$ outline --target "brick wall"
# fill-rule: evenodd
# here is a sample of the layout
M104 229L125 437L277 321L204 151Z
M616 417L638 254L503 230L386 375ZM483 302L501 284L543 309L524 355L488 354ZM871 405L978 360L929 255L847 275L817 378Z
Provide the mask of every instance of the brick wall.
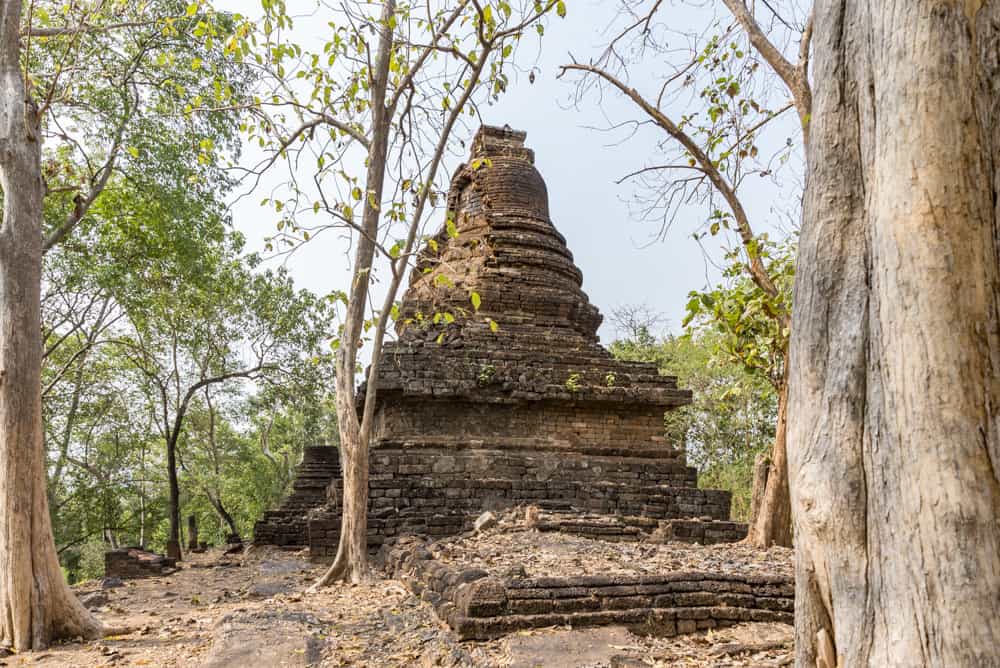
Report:
M528 503L552 510L600 513L606 515L643 517L654 520L688 517L709 517L716 520L729 519L731 495L726 491L696 489L694 470L673 459L629 458L575 454L571 457L533 451L437 448L376 449L371 456L370 483L369 543L380 546L387 538L412 533L434 536L452 535L469 529L475 518L485 510L497 510ZM308 543L314 556L335 554L340 524L340 503L333 502L322 511L312 513L307 525ZM339 486L332 496L339 500Z
M172 559L135 547L128 547L105 552L105 575L109 577L118 577L123 579L140 578L162 575L175 567L177 563Z
M584 402L540 401L513 404L401 397L381 401L375 428L375 437L382 445L419 444L447 445L454 448L529 449L541 452L599 454L627 457L647 457L659 460L675 460L683 465L683 454L666 441L664 434L664 410L662 406L620 403L589 404ZM658 470L654 461L651 469Z
M307 513L311 510L321 507L327 502L327 491L333 480L340 477L339 449L332 446L307 446L303 453L303 459L297 468L291 491L278 508L266 511L254 527L254 543L281 546L305 546L307 542Z

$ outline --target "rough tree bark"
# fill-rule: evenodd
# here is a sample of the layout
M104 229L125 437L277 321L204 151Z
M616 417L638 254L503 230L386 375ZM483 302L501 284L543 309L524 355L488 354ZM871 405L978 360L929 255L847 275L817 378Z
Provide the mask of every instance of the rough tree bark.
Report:
M46 648L54 639L80 636L93 639L101 634L102 626L77 600L60 571L51 527L46 490L41 403L41 319L42 207L44 193L40 170L41 142L38 114L27 93L20 66L21 0L0 1L0 187L3 193L3 217L0 223L0 523L0 643L21 650Z
M769 473L770 465L769 457L760 452L755 458L753 468L750 507L748 522L748 526L754 526L758 520Z
M814 96L805 215L796 278L790 359L789 462L796 537L796 653L799 666L1000 666L1000 422L1000 231L997 193L1000 181L1000 1L914 0L866 4L849 0L817 0L814 46Z

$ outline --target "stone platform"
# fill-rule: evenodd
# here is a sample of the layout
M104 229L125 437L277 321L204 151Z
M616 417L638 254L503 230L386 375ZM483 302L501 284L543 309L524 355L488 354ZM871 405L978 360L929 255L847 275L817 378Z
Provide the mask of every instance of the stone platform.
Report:
M793 623L794 581L789 575L745 574L714 572L675 572L659 574L608 574L549 577L501 577L479 568L467 568L435 559L426 542L418 539L403 539L379 551L379 562L388 574L404 582L411 590L433 606L437 614L463 639L488 640L516 631L551 626L588 626L621 625L643 632L666 636L734 625L746 621Z
M627 541L659 543L668 542L685 542L706 545L737 542L746 537L747 524L715 519L709 516L703 516L696 519L678 519L660 520L646 516L610 516L605 514L559 510L551 513L541 509L531 526L542 532L556 532L594 538L607 541Z

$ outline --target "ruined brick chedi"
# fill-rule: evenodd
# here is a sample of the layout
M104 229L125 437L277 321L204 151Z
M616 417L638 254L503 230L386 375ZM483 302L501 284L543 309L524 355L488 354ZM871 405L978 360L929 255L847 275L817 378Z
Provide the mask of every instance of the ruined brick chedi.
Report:
M505 128L483 127L474 138L470 162L454 173L448 198L448 222L424 249L402 301L396 341L385 344L378 381L375 438L371 455L370 540L374 545L403 532L442 535L465 530L481 511L533 503L547 510L583 512L656 524L656 520L705 517L729 519L729 492L696 489L696 471L686 465L682 445L665 441L663 412L690 403L691 395L651 364L617 361L598 343L597 333L602 317L581 289L582 274L550 217L545 181L534 166L534 153L524 146L525 133ZM304 526L275 541L277 517L257 524L257 540L309 545L317 555L335 552L339 527L339 477L333 477L326 505L310 512Z

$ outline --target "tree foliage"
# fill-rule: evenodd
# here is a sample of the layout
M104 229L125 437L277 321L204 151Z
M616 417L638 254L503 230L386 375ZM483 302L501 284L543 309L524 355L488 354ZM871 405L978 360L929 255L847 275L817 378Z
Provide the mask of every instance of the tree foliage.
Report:
M36 2L29 52L34 72L52 68L60 75L37 83L52 94L46 108L45 178L49 192L45 212L51 245L46 256L43 306L45 349L43 390L55 535L65 564L73 569L83 545L122 540L162 547L169 500L164 444L174 440L191 453L180 476L181 503L198 505L212 488L245 532L262 506L280 497L305 438L288 435L280 445L281 467L272 464L273 454L261 449L258 425L247 418L249 400L267 392L267 382L286 382L300 391L284 411L314 414L324 403L323 376L330 373L324 301L294 289L286 271L264 270L256 257L245 255L242 238L231 231L224 204L231 182L224 164L239 157L239 115L220 108L190 113L195 106L235 103L254 77L252 71L221 53L217 41L236 28L235 20L201 3L75 3L73 16L53 13L48 3ZM226 388L226 411L220 415L214 472L234 482L204 486L200 442L186 438L185 413L200 417L202 396L192 387L213 379L230 383L240 376L255 377L255 384ZM236 484L260 492L253 505L234 493Z
M792 284L794 279L795 245L790 242L774 243L764 236L758 245L761 258L777 289L775 296L765 293L748 277L739 254L734 252L727 253L722 282L713 287L690 293L683 327L713 328L718 334L714 343L720 355L724 355L733 363L743 366L749 374L755 374L767 380L779 391L783 382L789 331L779 315L790 313Z

